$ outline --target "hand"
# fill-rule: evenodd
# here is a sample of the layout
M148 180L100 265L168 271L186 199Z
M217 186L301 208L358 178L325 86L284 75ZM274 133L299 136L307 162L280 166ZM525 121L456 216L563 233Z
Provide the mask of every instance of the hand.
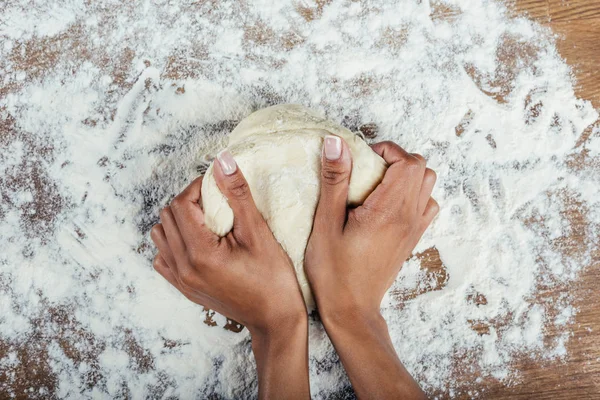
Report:
M382 181L360 207L347 210L348 187L351 170L351 153L341 138L327 137L324 144L320 197L305 255L305 270L313 291L323 324L347 372L358 398L400 398L409 399L424 398L424 394L397 357L385 322L380 313L381 300L407 258L438 211L438 204L430 197L437 175L426 164L422 156L408 153L390 141L374 145L373 150L383 157L389 166Z
M229 152L219 154L214 166L214 176L221 192L226 196L234 214L234 230L221 238L210 231L204 224L204 216L200 206L202 176L194 181L166 207L160 213L161 224L152 227L151 236L159 251L154 261L154 267L160 274L190 300L214 310L245 325L251 333L253 346L259 372L259 393L261 397L276 397L279 390L295 397L309 397L308 383L307 338L307 313L291 261L274 237L255 205L246 180Z
M410 154L392 142L381 142L372 147L389 165L383 180L362 205L354 209L347 210L346 202L351 171L351 154L344 141L336 137L330 140L341 140L342 154L336 159L327 159L327 142L324 151L322 170L321 193L315 216L313 230L309 239L305 256L305 270L315 296L321 316L326 317L331 314L357 312L364 314L379 312L382 298L393 282L403 264L438 211L439 207L431 195L436 179L434 171L426 167L425 159L417 154Z

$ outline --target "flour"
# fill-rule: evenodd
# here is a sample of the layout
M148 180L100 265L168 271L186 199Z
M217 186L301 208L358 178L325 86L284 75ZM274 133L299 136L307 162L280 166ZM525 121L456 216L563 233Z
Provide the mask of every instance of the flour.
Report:
M161 208L207 165L238 121L256 109L279 103L301 103L375 140L394 140L409 151L422 153L439 176L434 195L442 209L385 299L382 309L401 360L429 394L484 396L484 378L498 379L508 384L520 378L510 363L517 357L548 359L566 357L571 325L577 311L569 294L548 298L536 295L542 288L567 287L590 262L600 222L597 165L600 137L597 127L580 147L575 147L583 131L599 117L590 104L575 98L570 70L557 53L551 32L524 18L513 18L502 4L492 1L446 0L277 2L172 2L36 1L9 0L0 5L0 171L0 308L0 395L46 398L51 392L62 398L177 397L246 397L256 394L255 368L246 331L186 300L151 269L154 250L147 235ZM347 392L348 380L319 322L311 321L311 392L318 398ZM584 168L570 168L567 160L585 150L589 161ZM568 210L582 211L584 224L575 226ZM558 326L565 335L547 338L547 327ZM433 262L438 270L423 268Z

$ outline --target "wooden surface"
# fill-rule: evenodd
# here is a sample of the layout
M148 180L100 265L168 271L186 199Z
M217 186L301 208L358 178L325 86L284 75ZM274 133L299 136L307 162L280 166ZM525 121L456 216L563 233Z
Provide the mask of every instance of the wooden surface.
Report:
M596 109L600 109L600 1L596 0L512 0L514 11L519 14L527 13L530 17L551 28L559 37L557 44L560 53L573 68L577 78L577 93L579 97L592 101Z
M543 292L539 295L551 297L560 294L561 290L570 293L574 299L574 304L580 311L575 320L575 324L569 328L573 333L567 345L568 355L566 359L545 363L536 363L525 360L517 362L515 366L522 373L520 382L508 387L492 382L485 384L484 399L600 399L600 257L600 249L596 249L592 263L588 265L576 283L560 289L549 292ZM573 68L577 79L576 92L579 97L592 101L596 109L600 109L600 0L518 0L511 3L515 14L527 13L530 17L547 26L559 35L557 45L560 53ZM579 208L575 207L569 218L575 228L569 250L574 252L581 235L585 235L585 216ZM600 169L597 160L588 160L585 151L585 139L589 134L589 129L583 136L579 146L574 151L573 169L583 167ZM562 332L549 331L550 336L556 336Z
M462 371L457 371L458 388L477 390L484 399L600 399L600 294L600 250L596 250L593 261L586 268L575 284L551 290L542 290L539 296L550 300L564 293L570 293L579 312L574 325L564 328L574 333L567 345L568 356L564 359L547 362L534 362L524 357L516 361L514 368L521 372L519 379L509 386L490 379L478 384L473 384L475 376L468 376ZM558 34L557 45L560 53L573 68L577 79L577 95L592 102L600 110L600 0L508 0L515 15L526 13ZM19 378L16 384L21 394L30 386L53 388L57 383L45 362L45 347L38 348L37 343L50 340L41 336L40 330L27 345L19 349L19 358L25 361L17 374ZM94 360L102 349L102 344L97 342L72 321L70 310L50 310L53 319L69 333L56 338L65 352L72 355L73 359ZM24 59L14 61L40 71L53 68L59 54L52 51L58 47L49 42L43 42L31 52L22 52ZM577 252L588 224L585 218L585 211L575 203L567 215L574 229L563 245L566 251ZM423 287L422 291L435 290L444 286L448 278L436 248L431 248L417 255L426 269L429 278L435 278L439 284L434 288ZM600 160L590 160L585 151L585 140L592 130L588 130L582 137L570 161L572 168L596 168L600 174ZM148 368L149 361L145 352L128 333L124 333L126 349L142 372ZM117 57L113 71L106 71L124 86L128 85L120 66L129 64L134 55L128 53ZM64 338L87 342L86 350L80 354ZM489 333L489 326L473 320L473 329L483 334ZM487 301L483 294L474 293L472 301L483 304ZM406 299L417 297L420 293L396 293ZM212 312L207 310L205 323L213 325ZM229 320L228 329L239 332L240 327ZM507 42L507 54L528 49L515 49ZM562 332L549 330L548 336L558 337ZM13 123L6 120L4 129L9 132ZM438 11L443 16L453 13L452 9ZM93 385L99 377L90 376L88 384ZM470 398L468 392L459 392L459 398ZM501 103L504 92L500 91L496 99ZM63 34L77 37L77 30ZM6 346L0 342L0 356ZM0 94L13 88L2 87ZM172 78L179 77L174 68ZM315 17L307 14L306 19ZM165 346L175 346L167 342ZM3 378L0 370L0 383Z

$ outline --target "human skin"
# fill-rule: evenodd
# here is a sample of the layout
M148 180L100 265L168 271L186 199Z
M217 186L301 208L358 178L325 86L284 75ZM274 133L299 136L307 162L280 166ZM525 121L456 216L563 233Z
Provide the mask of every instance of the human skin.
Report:
M257 366L260 398L303 399L310 398L308 370L308 319L303 299L291 261L274 237L254 203L247 182L230 154L225 152L218 156L219 162L214 164L214 176L221 192L226 196L234 214L234 225L232 231L222 238L211 232L204 224L204 216L200 206L202 178L196 179L160 213L161 223L152 228L151 237L159 250L153 264L156 270L190 300L216 311L245 325L250 333Z
M384 295L393 282L401 267L440 208L431 196L436 179L435 173L427 167L423 156L408 153L394 143L384 142L372 146L373 150L385 159L389 166L382 181L361 206L349 210L346 205L351 167L351 153L341 138L326 137L322 160L321 193L305 255L305 270L316 300L321 319L347 373L357 396L361 399L380 399L384 398L413 399L426 398L423 392L401 363L392 344L386 323L380 312L380 305Z
M335 137L326 137L322 158L321 193L312 232L306 251L305 266L324 325L338 353L359 398L423 398L424 394L402 365L393 348L386 324L379 311L381 300L404 262L437 212L437 204L430 196L436 178L421 156L409 154L392 143L379 143L372 148L390 164L383 180L362 206L348 211L346 203L351 166L351 153L342 139ZM229 153L222 153L214 167L215 180L234 212L234 230L221 239L206 228L199 203L202 178L195 180L161 212L161 223L153 227L151 235L159 251L154 261L155 269L189 299L242 323L249 329L259 377L259 397L264 398L309 398L307 315L291 262L272 234L254 203L246 181Z

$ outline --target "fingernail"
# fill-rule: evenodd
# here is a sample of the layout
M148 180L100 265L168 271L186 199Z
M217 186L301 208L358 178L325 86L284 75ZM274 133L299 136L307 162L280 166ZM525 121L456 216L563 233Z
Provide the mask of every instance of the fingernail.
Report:
M341 140L339 137L331 135L326 135L324 141L324 149L325 157L329 160L336 160L340 158L342 150L342 145Z
M237 170L237 165L231 153L227 150L224 150L217 155L217 159L225 175L231 175Z

